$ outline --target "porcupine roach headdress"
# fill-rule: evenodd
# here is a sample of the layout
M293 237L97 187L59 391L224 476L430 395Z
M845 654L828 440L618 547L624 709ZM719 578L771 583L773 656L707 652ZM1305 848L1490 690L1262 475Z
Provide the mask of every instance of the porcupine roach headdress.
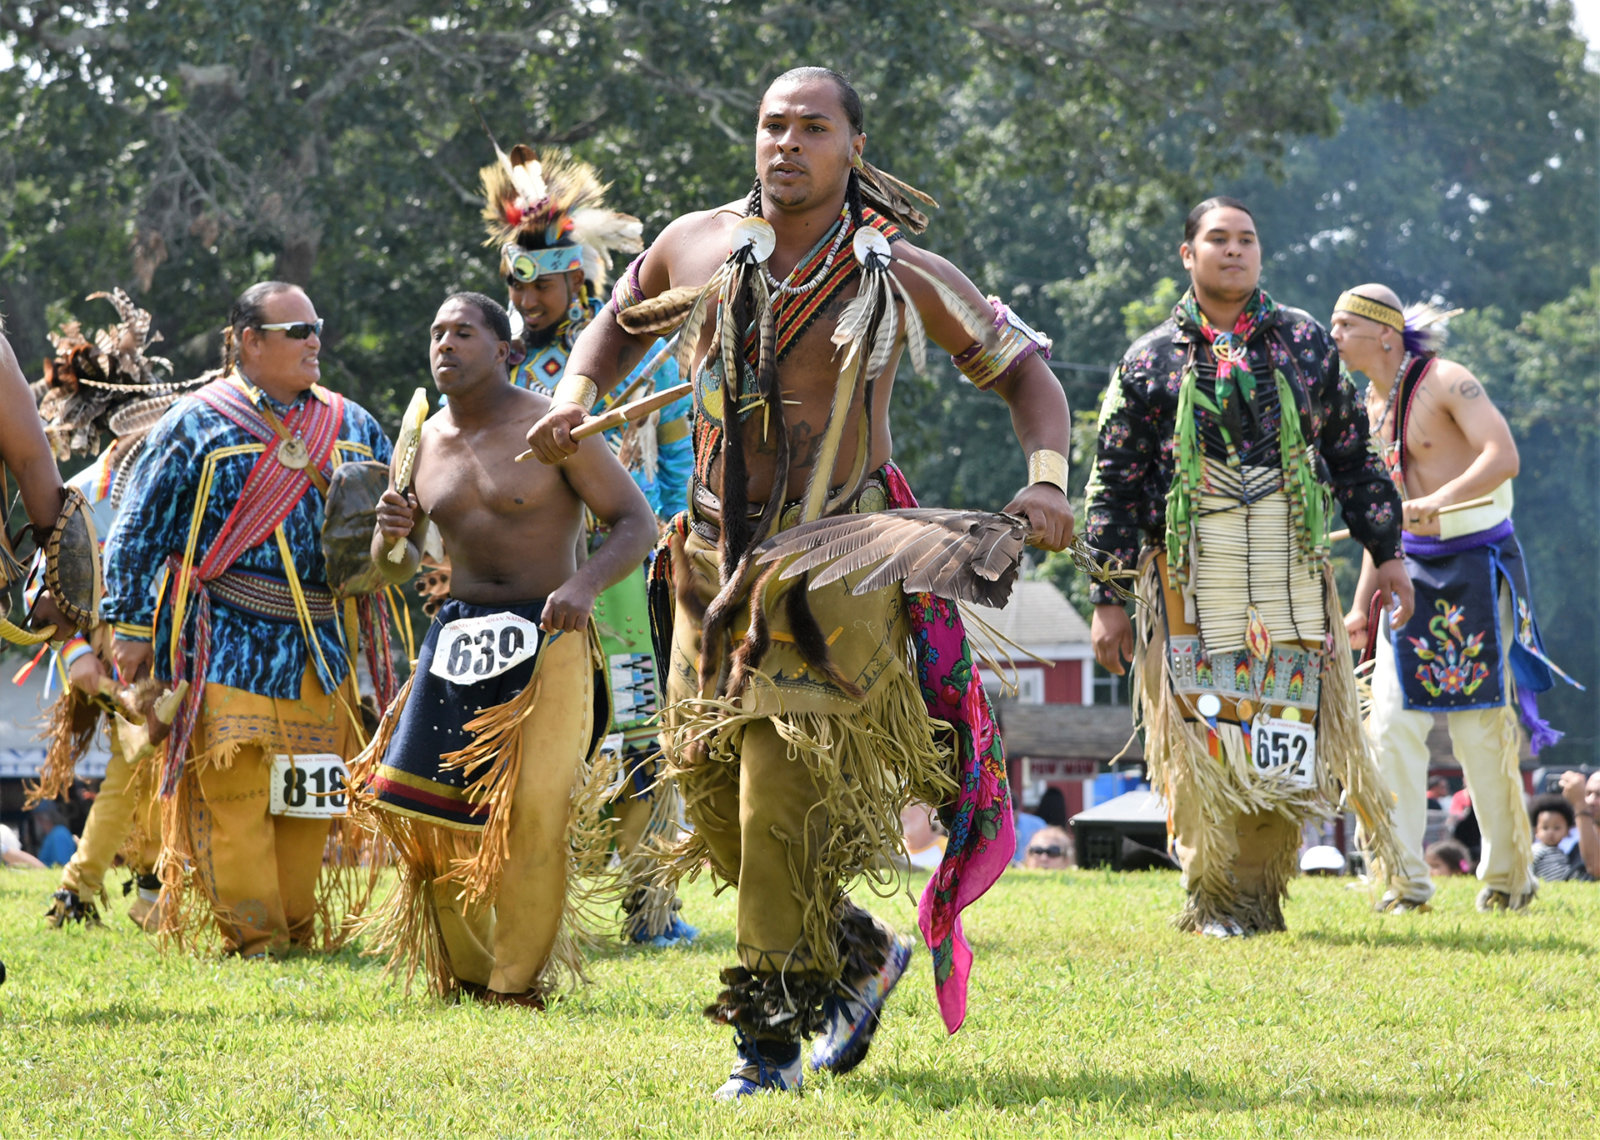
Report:
M1344 311L1375 321L1400 333L1405 350L1414 355L1431 355L1441 350L1449 337L1444 322L1464 311L1460 309L1444 310L1423 301L1406 307L1403 312L1383 301L1358 292L1362 285L1342 293L1334 307L1335 312Z
M56 354L45 362L43 379L33 386L47 435L57 459L97 451L103 433L123 441L115 458L117 477L112 499L119 502L126 472L143 444L143 438L184 389L205 383L211 376L179 381L157 379L157 368L171 373L170 361L147 352L162 336L153 330L151 314L134 304L121 289L90 294L86 300L107 299L117 310L120 322L100 329L91 342L84 336L79 321L68 322L49 336Z
M1449 337L1448 329L1445 322L1464 311L1460 309L1444 310L1426 302L1419 302L1406 307L1404 311L1404 327L1401 335L1406 350L1416 355L1435 354L1443 348Z
M631 334L664 334L679 326L679 375L691 376L705 320L715 312L709 349L721 362L725 430L722 434L720 572L723 587L707 608L703 622L700 688L738 694L748 670L757 667L768 643L762 607L753 606L750 633L715 677L714 656L753 574L755 547L773 532L782 511L790 460L782 400L777 398L777 308L794 298L777 296L768 284L765 264L777 240L769 224L760 218L760 180L751 191L746 218L733 229L729 258L704 286L676 288L618 313L619 324ZM858 294L841 315L832 338L841 353L840 371L829 418L806 491L802 522L847 509L859 493L867 472L869 432L858 432L858 455L839 495L828 495L846 421L862 386L866 408L872 406L875 383L891 361L900 330L894 294L903 297L908 344L919 369L925 362L926 334L914 303L889 270L892 254L889 240L865 219L866 205L918 234L929 221L915 203L938 206L931 197L859 160L849 178L840 242L849 239L861 274ZM776 451L772 490L753 527L748 520L743 434L735 425L758 408ZM786 611L799 648L809 664L847 693L855 687L837 672L805 597L806 581L786 594ZM897 264L924 278L977 342L991 344L995 335L990 316L978 312L944 282L906 259ZM742 331L754 325L757 329L752 396L740 400L748 357ZM765 580L750 593L762 597Z
M605 208L603 197L605 189L593 167L558 150L539 152L519 143L507 154L496 147L496 161L480 170L488 246L501 250L501 274L529 281L536 276L581 269L591 290L598 295L605 286L610 256L615 251L636 252L642 249L642 224L637 218Z

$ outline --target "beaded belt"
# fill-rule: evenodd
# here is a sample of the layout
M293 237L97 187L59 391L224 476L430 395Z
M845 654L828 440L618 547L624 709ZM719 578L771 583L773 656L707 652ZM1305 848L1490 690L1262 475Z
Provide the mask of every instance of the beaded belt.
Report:
M213 598L237 610L268 620L290 624L298 623L299 618L290 584L285 580L273 576L243 571L227 571L207 585ZM334 621L338 615L332 591L323 586L302 584L301 588L313 625Z

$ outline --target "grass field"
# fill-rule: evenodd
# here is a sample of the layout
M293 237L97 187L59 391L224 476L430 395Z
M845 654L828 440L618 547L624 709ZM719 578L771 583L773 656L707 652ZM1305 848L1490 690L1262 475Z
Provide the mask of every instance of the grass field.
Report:
M846 1077L809 1079L803 1096L763 1096L734 1107L709 1102L731 1059L731 1036L700 1018L718 967L732 960L732 896L692 888L684 912L706 932L692 950L640 951L610 945L593 965L595 984L542 1014L411 997L357 952L271 964L164 956L123 917L120 898L105 929L48 930L39 916L55 876L45 872L0 873L0 953L11 974L0 995L0 1136L204 1133L445 1136L524 1134L599 1135L1055 1136L1087 1133L1183 1135L1596 1135L1600 1075L1600 886L1548 884L1527 915L1478 915L1472 879L1444 883L1433 915L1371 915L1361 894L1332 879L1297 882L1286 935L1223 943L1177 934L1166 923L1180 896L1174 874L1012 872L968 915L977 958L968 1023L954 1038L944 1035L933 999L927 953L919 951L863 1067ZM873 908L908 930L913 908L903 895Z

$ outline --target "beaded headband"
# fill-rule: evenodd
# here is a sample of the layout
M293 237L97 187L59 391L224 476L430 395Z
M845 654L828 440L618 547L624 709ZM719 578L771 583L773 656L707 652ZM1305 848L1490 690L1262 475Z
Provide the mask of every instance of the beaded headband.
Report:
M1400 310L1381 302L1360 295L1347 290L1339 298L1334 308L1335 312L1342 311L1373 320L1401 333L1405 331L1404 315Z

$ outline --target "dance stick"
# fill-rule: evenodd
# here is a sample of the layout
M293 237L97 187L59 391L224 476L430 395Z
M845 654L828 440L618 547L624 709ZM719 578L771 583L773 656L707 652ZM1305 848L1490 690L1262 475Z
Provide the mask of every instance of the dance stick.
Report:
M571 431L571 438L576 441L627 423L642 419L650 413L668 405L689 394L693 386L691 382L685 382L632 402L618 406L602 415L590 417ZM530 449L515 456L515 462L521 462L534 455Z

